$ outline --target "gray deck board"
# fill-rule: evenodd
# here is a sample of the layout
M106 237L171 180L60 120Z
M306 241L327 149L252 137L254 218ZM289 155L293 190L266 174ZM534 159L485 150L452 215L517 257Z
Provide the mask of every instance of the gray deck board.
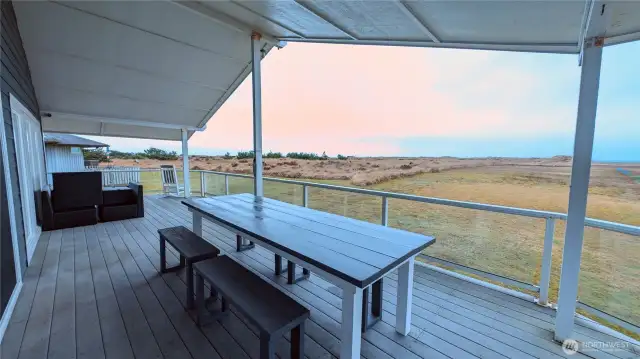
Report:
M42 234L30 267L26 271L23 288L0 351L2 359L79 358L142 358L259 359L259 343L256 330L233 309L230 314L203 328L197 327L192 314L184 310L185 277L183 272L159 274L158 229L178 225L191 226L192 216L178 199L149 196L145 198L146 217ZM412 332L405 337L395 333L395 319L397 276L394 272L385 278L383 297L383 319L365 334L362 341L362 359L470 358L631 358L629 351L611 353L599 351L567 356L553 339L554 312L523 300L417 266L415 273ZM240 253L235 252L235 235L229 231L205 220L202 225L204 237L282 291L311 309L311 315L306 327L305 356L309 359L338 357L340 349L341 289L315 275L295 285L288 285L284 276L276 277L273 272L273 253L259 247ZM578 325L576 331L583 340L614 340L609 336ZM276 354L279 359L289 359L289 336L278 341ZM179 261L176 251L167 247L168 265L175 265Z
M66 229L62 231L62 239L56 285L53 311L48 352L48 358L76 358L75 297L75 245L73 229Z
M125 327L121 312L117 302L113 286L99 242L97 233L95 227L87 227L85 233L87 244L94 285L94 289L97 306L104 353L105 358L110 359L130 359L134 358L130 342Z
M85 228L74 228L73 235L75 246L75 306L76 328L76 355L78 359L100 359L105 358L104 349L95 293L94 284L86 237Z
M19 359L39 358L43 358L47 357L49 344L51 324L52 323L54 302L62 235L62 231L53 231L47 247L47 251L37 288L20 348Z

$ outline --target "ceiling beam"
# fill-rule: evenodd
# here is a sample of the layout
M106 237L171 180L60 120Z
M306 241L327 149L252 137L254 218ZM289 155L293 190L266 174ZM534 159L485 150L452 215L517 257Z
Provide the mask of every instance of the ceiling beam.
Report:
M112 118L75 114L61 112L41 110L41 116L54 121L57 119L63 119L76 121L97 123L101 124L101 131L104 129L102 125L106 123L127 125L143 127L158 128L173 129L180 130L185 129L189 131L204 131L207 126L198 127L179 125L181 124L172 124L139 120L127 119Z
M415 25L421 29L433 42L440 43L441 41L417 15L403 0L397 0L395 2L400 10L409 18L413 21Z
M353 40L359 40L356 36L348 31L337 24L332 20L320 14L313 9L307 4L300 0L294 0L294 2L304 9L309 13L313 15L317 18L332 26L334 28L349 38Z
M235 5L257 16L265 21L296 35L297 36L303 39L307 37L301 33L282 23L278 21L264 15L246 6L235 0L231 0L230 2Z
M327 38L312 38L302 39L301 38L281 38L281 40L293 42L316 43L336 44L359 45L386 46L421 47L484 50L507 51L520 52L543 53L573 54L577 54L578 51L575 43L560 43L556 44L542 43L519 44L509 43L467 43L445 42L437 43L430 41L420 41L405 39L374 39L358 40Z
M208 7L197 1L181 1L167 0L170 2L178 6L200 15L229 28L241 33L247 34L248 37L254 32L258 32L262 35L262 39L267 42L279 47L281 44L279 40L261 29L255 27L240 21L226 14Z

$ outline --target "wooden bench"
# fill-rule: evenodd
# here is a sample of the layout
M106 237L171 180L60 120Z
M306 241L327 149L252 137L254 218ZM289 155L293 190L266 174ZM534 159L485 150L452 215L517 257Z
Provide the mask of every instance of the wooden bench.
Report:
M228 310L228 304L232 305L260 331L260 359L275 359L275 341L287 332L291 330L291 359L300 359L304 358L304 324L310 313L309 310L258 276L227 256L223 256L199 262L194 265L196 276L196 301L198 317L198 325L202 325L205 313L204 292L204 281L209 282L214 290L222 296L221 309L223 313Z
M220 254L220 250L202 238L183 226L158 229L160 244L160 269L161 273L166 273L176 271L186 267L186 297L187 309L192 309L194 306L194 301L193 264L200 261L216 257ZM173 267L167 268L166 263L166 242L170 243L180 255L180 264Z

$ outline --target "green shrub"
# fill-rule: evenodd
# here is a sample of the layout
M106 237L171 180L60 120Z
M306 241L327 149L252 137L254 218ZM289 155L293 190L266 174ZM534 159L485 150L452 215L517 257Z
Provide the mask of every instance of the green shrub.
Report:
M317 160L321 159L321 157L314 153L296 152L290 152L285 156L288 158L298 159L307 160Z
M139 153L129 152L123 152L115 150L111 150L109 153L109 157L111 158L126 159L144 159L146 158L143 154Z
M148 149L144 150L144 155L146 158L160 160L177 160L178 156L176 151L167 151L160 149L152 147Z
M281 152L271 152L270 150L270 152L264 155L263 157L266 158L277 158L275 159L283 158L283 156Z
M254 151L239 151L236 156L238 158L236 159L254 158Z
M337 157L338 160L346 160L349 158L340 154L338 154Z
M224 156L222 157L225 159L230 159L234 157L232 156L231 156L229 152L226 152Z
M82 149L83 156L84 160L92 160L100 162L110 162L110 161L105 151L101 148L98 148L94 149Z

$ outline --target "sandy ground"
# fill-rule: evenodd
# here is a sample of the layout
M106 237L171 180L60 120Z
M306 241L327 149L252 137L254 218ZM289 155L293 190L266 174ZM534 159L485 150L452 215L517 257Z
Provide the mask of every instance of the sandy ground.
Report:
M508 171L514 166L531 172L533 176L540 176L546 179L552 179L568 184L571 164L571 158L566 156L558 156L550 158L483 158L465 159L449 157L393 158L350 158L346 160L302 160L285 158L264 160L264 172L266 176L274 177L331 180L349 180L353 185L362 186L371 185L398 178L408 177L424 173L437 173L450 170L482 167L484 171ZM191 170L208 170L247 174L252 172L252 161L248 159L225 159L221 157L191 156L190 161ZM623 167L634 172L640 172L640 164L607 164L595 163L592 169L592 185L611 185L610 181L617 181L619 185L633 184L633 180L624 178L624 176L610 176L612 168ZM137 166L143 168L158 168L163 164L172 164L182 169L182 161L134 160L113 159L112 165L121 166Z

